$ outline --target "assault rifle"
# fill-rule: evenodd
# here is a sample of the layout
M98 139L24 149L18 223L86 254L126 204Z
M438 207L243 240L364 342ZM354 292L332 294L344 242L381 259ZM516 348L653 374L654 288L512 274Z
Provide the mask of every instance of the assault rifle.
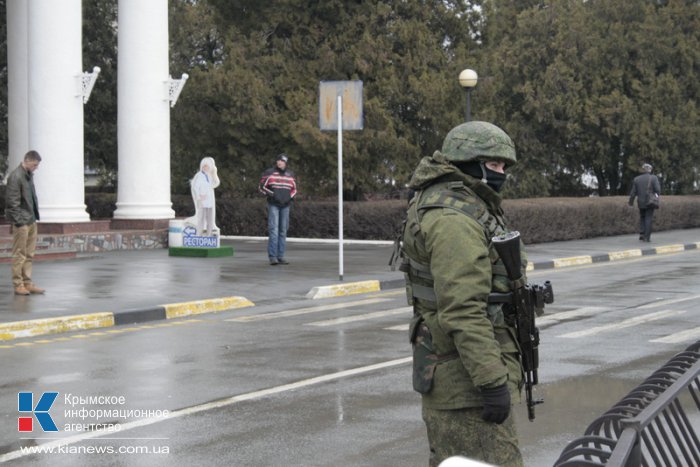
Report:
M538 359L539 331L535 324L535 316L543 313L544 305L552 303L554 298L552 287L550 281L546 281L543 285L526 283L521 271L520 238L519 232L515 231L492 238L494 246L504 264L511 283L512 293L490 293L488 302L495 303L502 303L511 305L515 312L515 325L517 337L521 352L521 361L525 375L525 383L528 413L529 420L533 421L535 417L535 405L543 403L543 399L533 400L532 387L538 384Z

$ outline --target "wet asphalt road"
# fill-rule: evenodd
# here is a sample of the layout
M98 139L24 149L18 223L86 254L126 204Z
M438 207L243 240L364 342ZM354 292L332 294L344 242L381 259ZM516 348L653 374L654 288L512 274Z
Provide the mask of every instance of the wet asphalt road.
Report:
M266 242L258 240L227 240L222 243L235 248L234 257L210 258L169 257L167 249L149 250L117 251L83 255L79 260L37 262L34 266L33 280L47 290L44 295L14 296L12 289L9 265L0 268L0 323L108 311L120 311L166 304L231 296L243 296L257 304L304 296L313 286L339 284L338 245L328 244L289 243L286 255L291 265L269 267L266 251ZM344 282L372 279L381 280L394 280L403 278L402 273L390 271L388 264L391 248L384 245L345 245Z
M59 398L50 411L59 428L68 423L119 423L123 430L90 439L74 438L71 449L150 449L150 454L73 454L68 452L20 457L8 465L128 465L315 466L427 466L427 444L420 416L420 400L410 388L409 348L404 327L410 315L400 289L365 295L325 300L283 299L256 307L166 322L18 341L0 351L3 367L0 383L0 460L21 448L50 440L29 440L17 430L17 392L59 391ZM527 466L550 466L569 440L581 435L587 425L678 351L700 338L700 251L531 273L532 283L552 279L557 299L541 322L540 383L536 392L547 401L537 408L537 420L529 424L524 405L513 407ZM66 416L65 395L124 397L124 405L87 406L91 409L170 410L175 417L84 419ZM64 438L71 433L61 432L55 437Z

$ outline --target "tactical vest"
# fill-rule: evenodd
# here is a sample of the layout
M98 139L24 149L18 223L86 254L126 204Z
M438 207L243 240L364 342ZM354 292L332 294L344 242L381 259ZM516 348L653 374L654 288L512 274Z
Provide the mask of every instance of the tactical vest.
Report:
M430 209L441 208L451 209L468 216L478 222L481 226L488 244L492 270L492 292L510 292L510 284L505 267L492 244L491 239L508 231L506 225L502 209L500 207L494 212L490 212L485 202L461 181L453 181L434 184L416 193L409 205L408 214L404 228L403 243L400 254L402 259L400 270L405 273L408 303L412 305L419 299L421 305L429 309L437 309L437 301L434 289L434 280L430 270L430 259L427 255L424 236L421 230L421 221L424 214ZM487 306L487 316L494 323L503 319L502 305L493 303ZM522 258L523 269L526 265L526 259Z
M479 181L467 187L468 180L442 180L417 192L410 203L402 235L402 241L396 253L402 260L400 269L405 273L407 293L409 304L413 305L414 315L409 327L409 338L413 348L413 388L422 394L424 406L436 409L452 409L481 406L482 401L475 377L468 372L451 337L436 326L438 309L433 276L431 272L431 258L425 244L427 232L422 231L421 222L425 214L432 209L449 209L473 219L481 226L491 265L491 292L505 293L511 291L511 284L504 265L490 239L508 231L503 213L494 198L491 202L493 192ZM500 347L512 396L516 396L523 378L518 355L519 351L513 328L514 311L511 305L493 302L485 305L485 314L493 325L493 336ZM491 368L477 377L482 384L485 380L492 382L504 376L501 371ZM454 251L454 261L459 261L459 251ZM526 267L526 260L521 257L522 267Z

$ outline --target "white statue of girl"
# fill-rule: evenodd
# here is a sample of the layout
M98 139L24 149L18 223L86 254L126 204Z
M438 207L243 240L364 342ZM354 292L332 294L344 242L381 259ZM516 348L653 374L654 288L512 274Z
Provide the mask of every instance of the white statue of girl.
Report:
M191 191L195 207L195 216L185 219L185 224L195 225L197 230L196 236L211 236L219 234L219 230L215 223L215 211L216 207L214 189L218 187L220 183L217 173L217 169L213 157L204 157L200 163L200 170L195 175L191 181Z

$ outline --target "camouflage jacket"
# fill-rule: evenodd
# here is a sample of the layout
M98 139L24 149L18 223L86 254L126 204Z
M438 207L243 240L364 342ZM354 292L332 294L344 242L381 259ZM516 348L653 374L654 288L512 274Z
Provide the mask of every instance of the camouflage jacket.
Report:
M422 392L425 406L437 409L455 409L482 405L479 387L493 387L507 382L514 401L519 401L523 378L515 332L501 304L487 304L489 292L506 292L511 289L504 267L489 239L507 230L498 194L479 180L464 174L437 152L433 156L424 158L415 171L410 186L417 191L410 205L403 237L403 251L409 301L414 307L413 333L414 355L427 354L419 324L424 323L432 337L432 364L427 368L433 379L431 389ZM527 261L523 258L523 269Z

